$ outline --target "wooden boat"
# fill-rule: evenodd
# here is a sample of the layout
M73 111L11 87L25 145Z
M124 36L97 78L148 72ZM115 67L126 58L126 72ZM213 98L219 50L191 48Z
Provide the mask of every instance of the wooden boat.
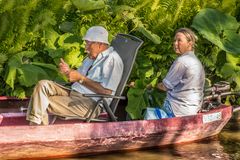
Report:
M16 112L14 113L0 113L0 159L39 158L62 157L81 156L116 151L120 151L133 150L179 144L203 139L217 135L231 118L234 109L230 106L221 105L219 107L204 113L200 113L196 115L192 116L178 117L166 119L154 120L119 121L117 122L95 122L87 123L76 120L62 120L58 119L53 125L43 126L29 126L25 118L25 113Z

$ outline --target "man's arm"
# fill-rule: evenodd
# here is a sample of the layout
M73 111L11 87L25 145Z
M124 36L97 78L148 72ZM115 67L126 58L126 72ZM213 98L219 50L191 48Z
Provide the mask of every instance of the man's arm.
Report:
M61 58L60 60L59 67L61 73L65 74L68 78L70 82L80 82L81 80L81 85L83 85L94 92L98 94L111 94L112 92L112 90L107 89L103 87L100 83L94 81L86 77L80 73L76 70L72 70L70 69L68 64Z
M112 90L107 89L103 87L100 83L94 81L86 77L80 73L76 70L70 70L68 74L67 75L68 78L70 82L77 82L81 81L81 85L83 85L94 92L98 94L111 94L112 92Z

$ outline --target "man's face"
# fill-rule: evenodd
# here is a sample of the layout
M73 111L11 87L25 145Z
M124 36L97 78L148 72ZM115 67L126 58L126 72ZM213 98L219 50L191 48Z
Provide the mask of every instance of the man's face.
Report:
M89 58L92 59L96 59L97 56L100 50L100 46L101 44L97 42L94 42L85 40L86 45L85 46L85 50L87 53Z

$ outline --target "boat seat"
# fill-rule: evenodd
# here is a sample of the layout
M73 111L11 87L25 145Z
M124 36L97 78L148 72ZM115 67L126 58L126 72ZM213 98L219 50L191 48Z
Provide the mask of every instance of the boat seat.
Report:
M143 43L144 42L140 39L132 35L119 33L121 34L117 34L117 35L112 42L111 45L118 53L122 59L122 60L124 64L124 68L122 78L116 91L115 95L97 94L83 94L84 96L89 97L99 97L100 99L98 100L96 105L89 117L85 118L77 117L79 116L71 117L60 117L67 120L70 119L79 119L87 121L85 122L96 121L117 121L117 117L115 116L115 112L119 102L122 98L122 100L126 99L126 97L121 95L123 92L131 72L139 49ZM101 113L99 117L97 118L93 118L93 114L100 105L101 104L105 113ZM106 98L111 98L113 99L110 105L108 105L105 99Z

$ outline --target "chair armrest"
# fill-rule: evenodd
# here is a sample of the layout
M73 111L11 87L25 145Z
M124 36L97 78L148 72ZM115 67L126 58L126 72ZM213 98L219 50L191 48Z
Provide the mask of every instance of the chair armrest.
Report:
M83 96L88 97L96 97L107 98L120 99L124 100L127 98L124 96L119 96L104 94L82 94Z

